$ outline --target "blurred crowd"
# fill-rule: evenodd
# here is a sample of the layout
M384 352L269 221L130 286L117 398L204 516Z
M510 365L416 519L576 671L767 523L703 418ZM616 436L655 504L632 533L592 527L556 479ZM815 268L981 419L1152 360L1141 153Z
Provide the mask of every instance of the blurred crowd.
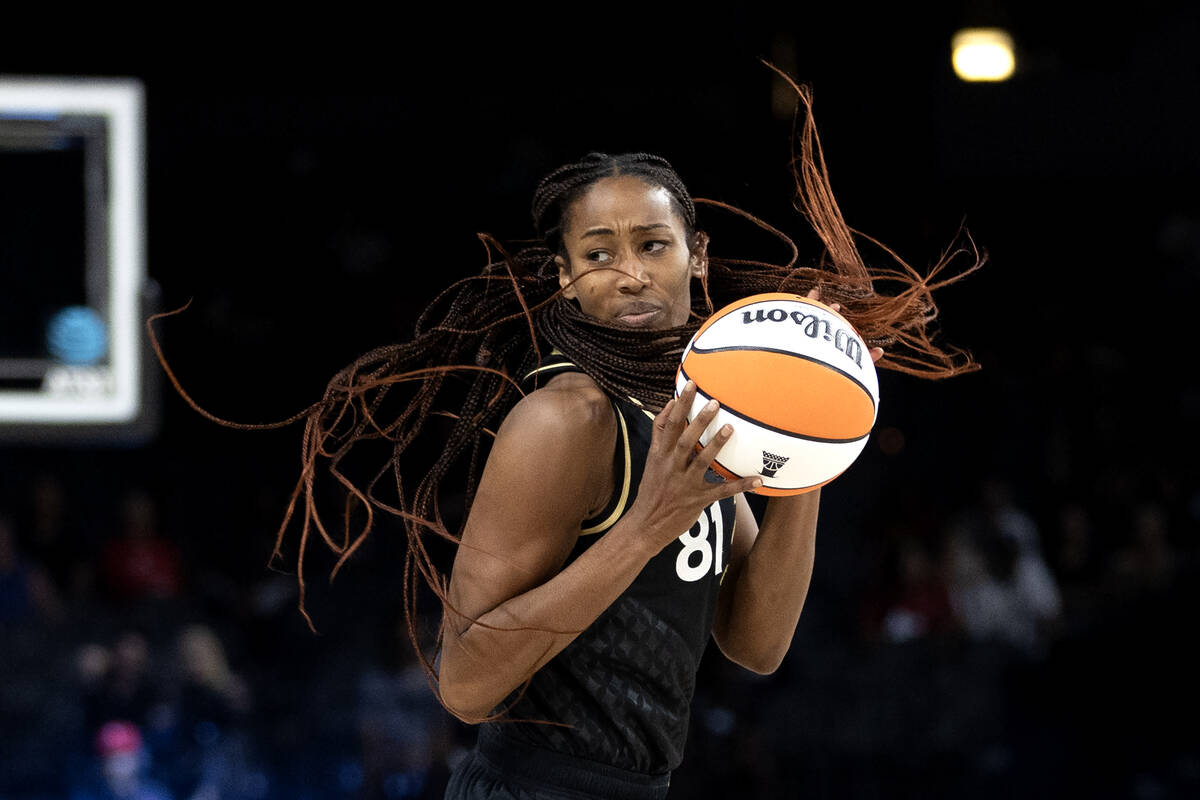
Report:
M135 486L114 498L112 512L85 507L77 493L53 471L13 478L28 503L0 510L0 762L0 798L215 800L219 798L330 797L438 797L453 745L451 718L438 706L394 609L380 608L378 616L324 637L299 622L295 577L267 569L233 593L200 548L187 546L161 522L162 498Z
M1200 744L1191 724L1198 660L1185 641L1196 599L1200 492L1183 471L1171 479L1128 481L1129 492L1087 491L987 475L948 497L907 486L858 517L839 515L839 493L830 490L813 588L792 652L778 674L747 674L713 654L702 666L686 760L673 781L673 797L1008 797L1012 796L1185 797L1200 792ZM90 493L45 462L36 470L7 475L0 528L0 798L193 800L291 798L439 798L448 770L472 740L472 730L440 709L410 645L399 602L396 553L365 557L375 568L358 576L359 594L336 599L349 608L343 619L314 633L298 614L296 575L251 558L241 571L229 568L227 536L208 539L171 524L168 509L192 504L140 486ZM236 511L250 521L283 507L269 503ZM252 549L257 554L274 531L266 525ZM859 519L849 531L839 519Z

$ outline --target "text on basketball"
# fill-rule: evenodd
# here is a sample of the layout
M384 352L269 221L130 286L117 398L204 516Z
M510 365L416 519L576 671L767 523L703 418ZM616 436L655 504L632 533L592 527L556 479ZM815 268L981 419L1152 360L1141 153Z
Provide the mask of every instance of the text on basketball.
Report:
M827 342L832 342L835 348L846 356L861 368L863 350L857 338L848 330L840 327L833 331L829 320L813 314L805 314L799 311L788 312L779 308L765 310L760 308L752 312L748 310L742 312L743 325L764 322L784 322L790 320L800 327L802 333L812 339L820 338Z

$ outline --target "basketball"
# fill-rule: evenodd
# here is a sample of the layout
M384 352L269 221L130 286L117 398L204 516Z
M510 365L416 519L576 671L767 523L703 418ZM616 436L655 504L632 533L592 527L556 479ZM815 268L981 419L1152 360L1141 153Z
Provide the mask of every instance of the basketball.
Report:
M675 394L677 398L690 378L699 387L687 418L691 421L711 398L721 403L718 414L699 439L702 446L727 422L734 431L711 467L726 478L761 476L764 484L755 492L770 496L795 495L816 489L842 474L862 453L877 416L879 397L877 374L866 343L840 314L818 301L785 292L749 296L717 311L702 325L685 348L677 375Z

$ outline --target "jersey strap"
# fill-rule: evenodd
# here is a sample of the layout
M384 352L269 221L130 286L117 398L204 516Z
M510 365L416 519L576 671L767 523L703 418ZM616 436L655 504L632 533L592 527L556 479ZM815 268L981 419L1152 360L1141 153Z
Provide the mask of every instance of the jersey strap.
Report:
M547 356L543 357L539 365L521 378L521 388L526 392L530 392L545 385L552 378L560 374L571 372L583 372L573 361L555 347Z
M593 535L605 532L624 514L628 507L632 492L632 462L630 452L630 438L629 425L620 405L614 401L612 405L618 424L618 433L614 448L613 470L614 490L607 503L598 513L583 521L580 535ZM526 391L532 391L546 384L554 376L573 372L584 373L567 355L555 348L532 370L522 378L522 388Z

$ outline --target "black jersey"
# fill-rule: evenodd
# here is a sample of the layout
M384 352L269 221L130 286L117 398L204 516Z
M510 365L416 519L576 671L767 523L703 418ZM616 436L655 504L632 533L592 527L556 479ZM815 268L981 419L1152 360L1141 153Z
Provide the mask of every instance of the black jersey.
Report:
M728 498L708 507L690 529L652 558L630 587L586 630L534 675L530 684L506 716L510 719L552 721L557 725L517 722L490 723L482 734L515 738L523 743L645 774L665 774L677 767L682 759L696 674L711 632L720 585L728 559L735 520L735 500ZM651 440L653 416L634 401L613 401L618 427L614 461L615 490L606 508L584 524L568 564L620 519L636 498ZM536 372L541 377L579 369L557 353L544 360Z

